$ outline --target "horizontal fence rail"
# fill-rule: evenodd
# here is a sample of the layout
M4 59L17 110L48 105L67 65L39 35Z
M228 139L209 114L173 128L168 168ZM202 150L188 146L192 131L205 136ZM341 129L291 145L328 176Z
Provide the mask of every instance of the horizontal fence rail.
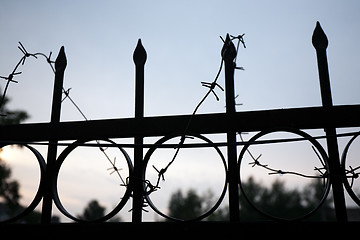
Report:
M52 123L40 123L24 124L5 126L0 126L0 141L49 141L54 135L59 140L73 140L81 138L86 138L93 139L106 137L109 138L125 138L137 136L149 137L156 136L162 136L174 133L182 133L191 115L174 116L146 117L141 119L129 118L98 120ZM243 112L236 112L233 117L229 119L225 113L211 114L201 114L193 116L192 124L189 127L189 132L206 134L223 133L228 130L242 132L253 132L281 126L302 129L321 129L327 127L343 128L352 127L359 127L359 121L355 116L360 116L360 105L342 105L329 108L319 107L267 110ZM207 124L210 120L211 125Z
M98 120L88 120L80 109L69 96L69 90L65 90L62 84L67 63L65 52L63 46L55 62L43 54L55 73L55 78L51 121L47 123L40 123L9 125L0 126L0 146L15 145L22 145L33 153L38 162L40 170L40 184L33 200L23 212L14 217L1 221L4 223L17 221L31 212L42 201L42 223L51 223L52 203L66 216L75 221L85 221L67 212L60 199L57 188L59 173L63 163L71 152L78 147L91 147L98 148L111 165L110 170L118 176L122 187L126 189L123 196L119 196L119 202L112 211L96 221L100 222L105 221L116 215L128 201L132 200L132 222L142 222L143 206L148 205L159 215L174 221L184 221L168 215L160 210L152 200L152 194L157 191L161 191L160 182L165 179L166 173L183 149L200 148L212 149L219 160L222 172L225 176L222 190L219 197L208 211L190 220L195 221L201 220L213 213L223 201L225 194L229 193L229 221L236 222L241 219L239 201L239 194L244 196L253 208L272 219L279 220L299 220L309 216L316 212L326 199L332 186L337 221L346 223L347 217L344 193L344 188L348 191L351 198L360 206L360 200L352 189L354 180L358 178L360 166L346 166L346 159L351 145L360 134L358 131L337 134L336 129L341 128L360 127L360 123L356 116L360 116L360 105L349 105L333 106L331 96L326 53L327 39L318 22L313 35L313 42L317 55L322 100L323 106L302 108L282 109L236 112L234 90L234 70L242 68L235 66L240 43L245 47L243 35L235 36L227 35L221 53L222 60L219 71L213 82L201 82L209 90L191 115L144 117L144 68L147 56L140 39L133 54L136 72L135 79L135 118L129 118ZM321 179L323 183L321 197L317 205L300 217L285 219L265 212L250 199L242 180L242 169L249 164L254 169L264 170L270 175L294 175L305 178ZM316 162L314 168L315 174L309 174L277 168L263 162L263 157L252 154L251 148L259 144L298 142L306 142L310 145ZM196 114L197 110L209 95L214 95L219 100L215 90L225 91L226 103L226 113ZM60 122L61 103L66 97L70 99L86 121ZM152 155L160 148L174 149L173 155L163 169L150 163ZM118 148L127 168L126 178L120 174L115 162L105 153L108 148ZM26 58L39 56L40 54L29 54L20 42L24 56L19 62L12 73L6 78L7 86L12 82L20 63L24 63ZM338 147L337 138L346 136L351 137L341 156ZM288 133L297 137L274 139L261 139L276 132ZM203 135L208 134L226 134L226 141L214 142ZM216 82L224 65L225 75L225 90ZM157 172L157 181L151 183L145 176L150 169ZM322 129L326 131L322 135L312 136L302 130ZM48 149L47 156L42 156L36 149L36 145L46 145ZM134 143L117 143L111 139L134 138ZM245 132L256 133L250 140L244 141L241 134ZM155 143L144 143L145 137L160 137ZM319 138L327 141L327 151L318 143ZM134 155L130 157L125 148L133 148ZM65 150L58 153L58 146L66 146ZM220 151L220 147L226 148L226 156ZM246 162L244 155L250 156L250 163ZM233 40L239 40L236 49Z

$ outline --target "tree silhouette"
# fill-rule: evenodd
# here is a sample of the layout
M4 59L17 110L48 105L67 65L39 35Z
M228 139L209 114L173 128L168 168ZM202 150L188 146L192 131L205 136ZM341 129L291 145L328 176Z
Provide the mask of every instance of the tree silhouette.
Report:
M18 124L30 117L29 116L28 113L22 110L9 110L6 105L11 100L5 96L0 107L0 125L3 125ZM0 94L0 99L2 99L2 94Z
M98 202L97 200L93 200L89 202L82 215L80 215L76 216L80 219L88 221L99 219L105 215L105 207L101 206Z
M4 160L1 159L1 153L2 149L0 149L0 210L1 208L0 215L0 220L6 220L10 218L14 217L23 212L25 208L20 203L21 196L19 192L20 184L15 180L11 179L11 168L6 164ZM21 219L16 222L23 223L41 223L41 213L37 211L33 211L28 214ZM59 222L60 220L58 216L53 216L51 222Z
M272 216L287 219L292 219L300 217L313 210L318 204L321 201L323 189L321 180L313 180L310 184L306 185L302 191L296 189L290 190L285 188L285 183L279 180L273 182L270 188L263 187L262 185L254 181L253 177L249 177L249 179L243 184L243 188L250 202L262 211ZM240 194L240 210L241 218L247 221L255 221L268 219L257 211L246 201L245 197ZM335 218L333 209L331 207L331 198L327 198L321 208L310 216L307 220L315 221L334 220Z
M21 197L20 192L19 194L20 184L15 180L11 180L11 170L10 168L1 157L2 148L0 148L0 205L3 210L0 214L1 215L9 217L16 215L16 213L24 209L20 205L19 201ZM9 101L8 97L4 97L1 108L0 117L0 125L17 124L24 120L28 118L28 114L24 111L14 111L8 110L6 105ZM28 217L28 220L35 219L34 214ZM0 93L0 99L2 99L2 95Z
M0 200L2 200L3 204L7 205L7 206L10 210L14 210L15 208L19 207L19 201L20 197L19 190L19 183L16 181L11 179L11 170L5 162L0 158ZM2 149L1 148L0 151L0 155L2 151Z
M20 197L19 190L19 184L16 180L11 180L11 169L7 165L1 158L2 147L0 149L0 200L3 199L4 203L11 209L19 207L19 201ZM24 111L12 111L8 110L6 105L10 100L6 97L2 98L2 96L0 93L0 99L2 99L2 106L0 106L3 114L4 113L7 115L0 115L0 125L14 124L18 124L22 121L28 118L28 114Z
M277 180L268 188L254 181L254 178L250 177L243 185L243 187L249 200L256 206L268 214L286 219L290 219L302 216L309 212L317 206L322 197L322 184L321 180L315 180L305 187L301 191L296 189L290 190L286 188L284 182ZM209 204L213 203L212 194L208 194L202 197L197 194L195 190L189 190L185 195L179 190L178 190L171 195L168 207L169 211L168 215L177 218L184 220L194 218L202 214L209 208ZM268 218L253 208L244 197L241 193L240 196L240 217L241 221L259 221L268 220ZM329 197L318 210L307 219L310 221L330 221L336 219L333 211L330 198ZM213 221L227 221L229 217L228 207L218 209L204 220Z
M19 207L19 201L20 197L19 190L19 182L10 179L11 175L11 169L7 165L0 157L0 200L3 199L4 203L11 209ZM9 100L5 95L4 99L0 93L0 99L2 99L2 106L0 106L2 111L1 113L7 115L0 115L0 125L18 124L22 121L27 119L29 117L27 113L19 110L15 111L8 110L7 106L6 106ZM0 147L0 156L3 149Z
M104 206L100 205L98 201L96 200L91 200L85 208L83 212L83 214L77 216L77 218L82 219L80 220L91 221L96 220L105 216L105 212L106 208ZM122 221L120 217L118 216L114 217L113 217L108 221L113 222L118 222Z
M189 219L194 218L202 214L202 209L203 199L199 196L198 196L194 190L190 189L186 194L185 197L183 194L181 190L176 191L171 197L169 204L169 206L170 216L181 219Z

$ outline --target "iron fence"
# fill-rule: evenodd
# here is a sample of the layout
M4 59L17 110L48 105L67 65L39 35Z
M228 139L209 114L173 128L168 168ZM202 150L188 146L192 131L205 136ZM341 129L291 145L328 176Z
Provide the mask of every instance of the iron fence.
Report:
M24 55L20 60L8 77L2 77L6 82L1 105L9 85L15 82L14 77L20 73L17 69L29 57L45 57L55 74L51 118L50 123L38 123L0 126L0 135L1 147L14 144L23 146L32 152L38 161L40 172L40 183L34 198L24 211L1 222L5 223L17 221L33 211L38 204L43 201L41 216L42 223L50 223L53 203L66 216L75 221L85 221L73 215L64 207L58 192L58 177L62 165L73 150L79 147L89 147L98 148L110 164L110 171L118 176L125 191L112 211L96 221L101 222L108 220L120 211L128 201L132 201L132 222L141 222L144 204L150 206L155 212L164 217L176 221L184 221L167 215L152 200L153 192L161 192L160 184L165 178L166 173L175 161L182 150L192 148L212 149L219 160L225 178L218 198L208 211L187 221L196 221L201 220L213 213L224 200L224 196L228 192L229 220L235 222L241 220L239 201L240 192L249 201L250 205L268 217L278 220L299 220L313 214L324 202L332 186L334 205L337 221L343 222L347 221L344 187L355 202L360 206L359 196L353 190L353 181L358 178L360 166L347 166L347 157L351 145L360 133L352 132L337 134L336 128L360 127L357 117L360 113L360 105L342 106L333 106L331 94L326 52L328 40L319 23L317 23L312 40L317 56L322 102L322 106L316 107L240 112L235 110L234 71L241 68L235 65L240 43L245 47L243 35L235 36L227 35L222 49L220 69L213 82L200 82L209 90L191 115L151 117L144 117L144 71L147 55L140 39L135 49L133 57L135 65L135 118L96 120L89 120L71 98L69 91L62 86L67 62L63 46L54 62L51 57L41 53L29 54L21 43L19 48ZM244 166L264 170L270 175L294 175L304 178L320 179L323 183L318 204L302 215L291 219L285 219L264 211L251 200L244 186L242 175ZM262 155L255 155L254 146L289 142L294 143L307 142L316 161L312 174L275 167L270 163L264 163ZM208 96L213 95L218 100L217 91L225 91L226 105L226 112L213 114L196 114L198 109ZM81 113L86 121L60 122L61 102L68 98ZM150 163L153 154L160 149L172 149L172 154L166 163L161 167ZM106 154L109 148L117 149L124 160L127 170L125 178L116 164L116 159L112 159ZM341 157L339 152L338 137L351 136ZM205 136L205 134L226 134L226 141L214 142ZM325 135L312 136L303 130L324 129ZM225 89L216 82L223 68L225 72ZM48 149L46 159L36 149L36 145L46 145ZM134 143L116 143L113 138L134 138ZM258 132L247 142L241 137L244 132ZM155 182L146 178L149 170L157 172ZM154 143L144 143L145 137L161 137ZM288 137L272 138L273 133L286 133ZM319 142L323 138L328 146L326 151ZM132 159L125 148L132 148L134 154ZM59 146L65 146L64 150L58 155ZM219 150L226 147L226 156ZM75 142L64 144L64 140ZM238 41L236 48L233 41Z

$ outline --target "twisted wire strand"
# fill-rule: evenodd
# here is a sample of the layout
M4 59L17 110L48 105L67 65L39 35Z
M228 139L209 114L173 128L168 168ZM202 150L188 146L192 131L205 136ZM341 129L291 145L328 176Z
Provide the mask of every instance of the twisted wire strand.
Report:
M223 67L223 63L224 61L222 58L221 61L219 69L213 81L211 82L201 82L202 86L208 88L210 88L209 89L204 96L196 106L188 121L183 133L181 135L179 144L175 147L175 152L172 158L165 167L158 170L154 165L153 167L158 174L157 182L155 186L155 190L159 188L160 179L165 180L164 174L166 173L169 167L173 164L179 153L180 150L184 145L186 137L187 139L186 135L191 124L194 116L195 116L198 110L208 97L211 93L215 96L216 100L219 101L219 98L214 90L217 86L221 91L225 91L224 90L217 82ZM244 48L246 47L243 39L244 33L243 35L239 35L236 37L232 36L231 40L238 39L238 42L236 52L238 52L238 50L240 42L243 44ZM223 38L220 35L221 41L225 42ZM236 65L236 57L234 61L235 67ZM241 68L236 68L239 69L243 69Z
M55 74L55 70L54 66L55 62L51 60L52 52L50 52L48 57L46 54L40 52L34 53L29 53L21 42L19 41L18 49L23 53L23 55L15 66L12 72L6 77L0 76L0 78L7 80L0 102L0 110L2 109L8 89L10 82L17 83L19 82L13 80L14 76L23 73L21 72L17 72L18 67L19 69L20 64L23 65L25 64L25 60L30 57L33 57L38 60L38 56L45 58L53 73ZM115 158L113 162L109 156L98 140L96 140L97 145L105 157L111 165L113 170L116 172L123 185L125 185L125 182L119 171L120 168L115 167ZM86 121L89 120L81 109L72 98L70 95L70 87L67 91L63 86L62 91L65 96L62 100L68 99ZM0 112L0 117L6 117L6 114L1 114ZM111 174L114 172L110 173Z
M314 151L322 166L323 167L317 168L319 167L314 167L314 168L318 173L319 171L319 176L310 175L304 174L298 172L290 171L285 171L281 169L277 169L270 167L267 165L260 163L259 159L262 157L262 154L255 158L254 156L249 149L250 148L246 148L246 151L250 156L253 161L248 164L253 166L250 167L254 167L256 166L269 170L269 175L279 174L280 175L290 174L291 175L295 175L306 178L323 178L328 177L328 173L327 172L323 172L322 170L326 170L326 167L324 162L314 147L315 146L311 146L313 151ZM244 142L244 140L241 134L242 133L238 133L242 142Z
M165 167L159 170L154 165L153 167L158 173L158 177L156 185L152 185L148 180L144 181L149 190L145 193L148 194L158 189L159 189L160 179L165 180L164 175L168 169L174 162L178 155L181 148L206 147L211 145L207 143L185 143L186 135L194 117L201 106L212 92L218 102L219 98L214 90L217 86L221 91L225 91L217 82L223 66L223 60L221 60L220 66L213 82L201 82L202 86L209 89L194 109L191 115L178 144L160 144L155 147L160 148L172 148L176 149L172 158ZM23 73L17 70L20 66L25 64L27 58L32 57L36 59L40 56L45 58L53 73L55 73L54 64L55 62L51 60L52 52L47 55L41 52L33 53L29 53L21 42L19 44L18 49L24 54L16 64L11 73L7 76L0 76L0 78L5 80L6 84L0 100L0 110L2 109L10 83L18 83L18 81L14 80L14 77ZM116 172L123 185L121 186L128 186L128 181L125 182L119 171L121 168L116 167L116 157L113 161L106 152L107 148L111 147L134 148L140 146L137 144L107 144L101 143L97 139L95 144L88 143L80 144L78 146L98 147L112 166L107 170L112 170L111 174ZM326 167L317 152L313 149L315 153L318 157L323 167L321 168L314 167L319 172L320 176L312 176L290 171L284 171L280 169L275 169L265 165L261 164L259 160L262 154L256 158L247 148L248 153L253 160L253 166L258 166L269 170L269 174L293 174L308 178L325 178L327 173L321 171ZM234 143L237 146L249 144L261 144L280 143L302 141L309 140L304 137L298 138L287 138L268 140L258 140L251 143L244 141L240 133L239 134L241 141ZM62 91L64 95L63 101L68 99L86 121L89 120L81 109L72 98L70 95L70 88L68 89L63 88ZM345 174L347 178L351 178L351 188L353 185L354 179L358 178L360 166L354 168L350 165L350 170L345 169ZM49 145L52 143L19 141L0 141L0 144L20 144L43 145ZM243 38L244 34L243 35L233 36L231 34L231 40L238 40L236 51L238 53L240 43L246 48ZM354 136L360 132L347 132L349 133L336 134L336 137ZM216 143L212 143L211 146L226 147L224 146L232 145L226 142L220 142ZM147 148L153 147L156 144L141 144L142 147ZM326 136L323 135L312 137L314 139L320 139L328 137ZM58 146L69 146L71 143L57 143ZM241 67L236 67L236 63L237 55L234 61L236 69L244 69ZM6 114L0 113L0 117L6 117Z

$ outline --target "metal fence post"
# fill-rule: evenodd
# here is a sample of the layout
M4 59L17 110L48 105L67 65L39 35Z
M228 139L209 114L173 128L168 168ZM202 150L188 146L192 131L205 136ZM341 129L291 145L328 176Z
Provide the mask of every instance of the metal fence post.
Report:
M347 221L347 216L346 207L342 182L343 178L343 174L341 170L340 163L338 145L336 135L336 129L333 127L325 127L326 136L329 159L329 165L331 177L336 215L338 221L342 222ZM318 66L319 78L321 91L322 103L323 107L329 109L334 106L333 105L331 93L330 82L327 58L326 50L328 45L328 40L318 21L312 37L312 43L316 50Z
M239 221L239 197L238 184L237 161L236 136L236 132L231 131L227 131L227 143L229 144L227 148L228 166L229 199L230 221ZM226 116L228 121L233 121L236 111L235 107L234 80L234 68L235 70L234 60L236 56L236 49L230 38L228 33L221 52L222 58L225 64L225 83L226 105Z
M134 188L133 189L133 198L132 221L135 222L141 222L142 220L143 191L143 184L141 180L142 176L143 164L143 147L141 146L143 143L143 136L135 136L134 142L136 146L134 149L134 178L132 179ZM146 52L141 42L141 39L139 39L137 45L133 54L133 59L136 67L135 74L135 119L142 119L144 116L144 68L147 57Z
M64 47L61 48L55 62L55 77L54 84L52 105L51 120L52 129L55 131L52 138L49 142L47 158L46 174L46 178L44 190L44 195L42 208L41 223L51 223L52 207L52 182L53 168L56 160L57 154L57 145L58 141L56 138L56 124L60 122L61 105L63 86L64 73L67 63Z

